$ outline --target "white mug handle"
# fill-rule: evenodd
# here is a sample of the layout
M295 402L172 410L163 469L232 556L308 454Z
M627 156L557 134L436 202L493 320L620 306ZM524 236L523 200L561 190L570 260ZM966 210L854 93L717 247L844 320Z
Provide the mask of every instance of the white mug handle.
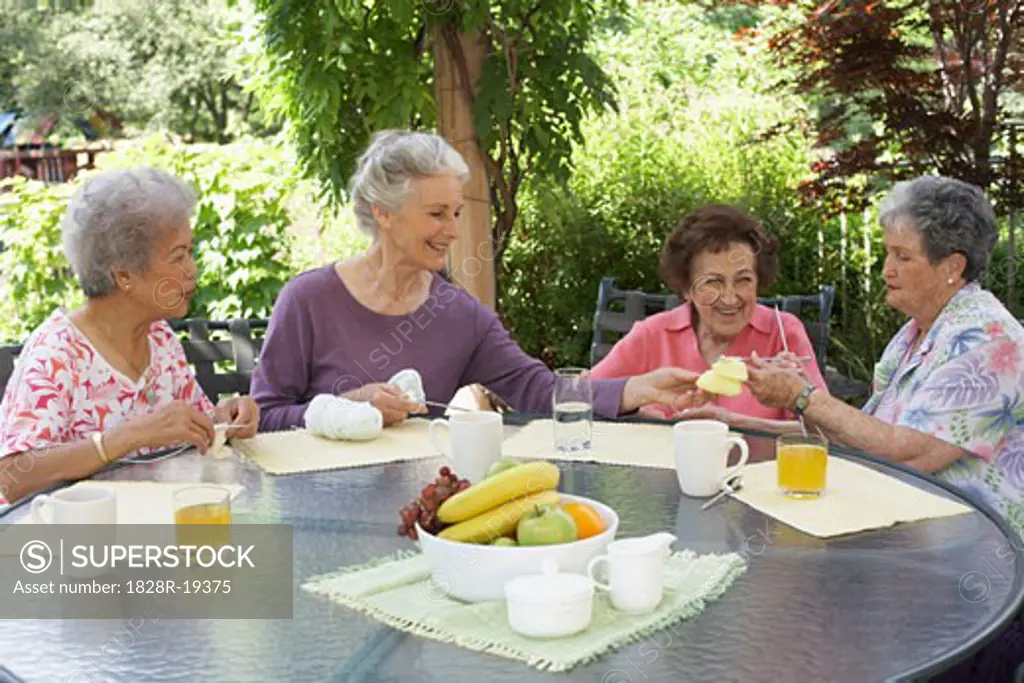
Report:
M40 494L33 499L31 505L31 510L34 523L39 524L51 524L53 519L46 519L43 511L51 504L51 496L44 494Z
M726 439L727 444L739 447L741 455L738 463L727 471L723 479L723 482L740 472L744 468L748 461L749 457L749 452L748 445L742 437L735 436L731 436Z
M442 418L438 418L431 421L429 425L428 432L432 446L436 451L446 455L450 460L452 456L450 448L445 448L439 440L436 429L442 427L449 432L449 440L450 438L450 426L447 420Z
M595 575L595 570L602 561L606 562L610 561L608 555L601 555L592 559L591 559L587 566L586 571L587 575L597 587L606 591L611 591L610 585L598 581Z

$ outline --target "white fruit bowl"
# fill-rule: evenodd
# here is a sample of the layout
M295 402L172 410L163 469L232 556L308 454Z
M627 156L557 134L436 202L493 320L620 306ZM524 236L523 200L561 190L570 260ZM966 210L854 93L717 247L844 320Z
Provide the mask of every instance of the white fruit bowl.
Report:
M589 498L560 493L560 503L582 503L593 507L604 519L606 527L602 533L589 538L568 543L538 546L495 546L456 542L437 537L416 526L420 547L431 569L430 578L440 596L450 596L463 601L478 602L493 600L504 600L504 585L508 580L523 575L542 573L544 562L553 561L560 572L585 574L588 561L602 553L615 536L619 523L619 517L610 507Z

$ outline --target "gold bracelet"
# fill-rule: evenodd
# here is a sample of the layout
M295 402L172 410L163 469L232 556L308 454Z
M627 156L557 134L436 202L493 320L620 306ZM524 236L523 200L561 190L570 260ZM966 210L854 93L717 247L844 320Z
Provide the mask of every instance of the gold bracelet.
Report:
M100 457L105 464L110 464L111 461L105 450L102 439L102 432L97 431L92 434L92 440Z

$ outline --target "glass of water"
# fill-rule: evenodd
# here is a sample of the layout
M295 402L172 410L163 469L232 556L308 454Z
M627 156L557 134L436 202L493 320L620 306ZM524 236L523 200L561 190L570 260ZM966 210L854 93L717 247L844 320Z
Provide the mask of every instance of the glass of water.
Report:
M592 447L593 394L591 379L584 374L587 370L580 368L564 368L555 371L555 381L553 395L553 414L555 449L558 453L589 451Z

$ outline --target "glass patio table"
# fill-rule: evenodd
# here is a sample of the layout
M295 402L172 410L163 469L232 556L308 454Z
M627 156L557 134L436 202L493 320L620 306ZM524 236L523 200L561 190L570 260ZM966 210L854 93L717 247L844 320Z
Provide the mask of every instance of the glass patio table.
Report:
M965 501L975 512L829 539L807 536L733 499L701 512L702 501L681 495L674 471L562 461L564 491L591 496L615 508L621 517L620 537L671 529L679 538L674 547L703 552L739 552L749 561L749 570L701 614L568 673L546 674L519 663L398 632L298 588L309 577L410 548L408 539L397 537L398 509L435 475L442 458L306 474L270 476L242 458L214 461L192 453L164 461L114 468L97 479L236 482L246 489L233 504L234 522L292 524L294 541L293 618L289 620L159 620L131 628L122 620L7 620L0 622L0 662L10 673L29 683L309 681L585 681L605 683L639 683L649 681L867 681L911 678L943 671L977 650L1020 609L1024 593L1024 554L1015 535L992 513L931 478L842 449L832 454L853 458L924 489ZM753 462L773 457L773 438L745 431ZM28 510L24 505L7 513L0 523L14 521Z

